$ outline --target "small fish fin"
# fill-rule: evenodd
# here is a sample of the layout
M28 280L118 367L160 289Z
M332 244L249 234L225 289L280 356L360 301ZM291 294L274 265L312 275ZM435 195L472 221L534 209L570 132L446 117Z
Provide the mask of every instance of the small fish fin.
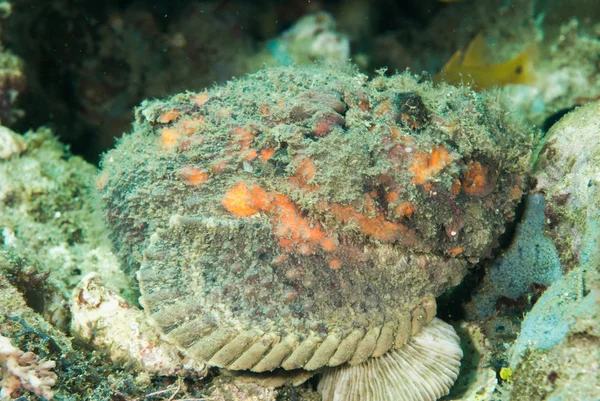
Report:
M462 61L462 67L478 67L487 64L485 57L487 50L487 45L483 33L478 33L466 49L464 57Z
M505 63L507 71L511 71L506 82L503 83L526 84L531 84L535 79L535 67L539 54L539 48L535 43L526 48L513 58Z
M445 80L450 83L452 83L456 80L456 76L460 75L462 57L463 53L461 50L457 50L448 60L442 69L435 75L434 80L437 83Z
M457 50L450 58L446 63L442 69L441 71L452 71L458 69L459 69L462 64L462 57L463 53L461 50Z

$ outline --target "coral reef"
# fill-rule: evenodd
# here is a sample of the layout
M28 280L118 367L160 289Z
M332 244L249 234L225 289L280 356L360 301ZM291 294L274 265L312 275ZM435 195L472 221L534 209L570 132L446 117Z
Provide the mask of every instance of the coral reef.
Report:
M491 0L472 4L465 2L449 2L448 6L436 12L424 27L402 26L376 36L371 53L372 67L388 66L391 71L410 68L416 71L424 70L451 83L471 83L475 89L501 85L508 103L530 123L546 129L563 114L574 107L597 99L600 94L597 59L600 48L597 31L597 9L582 1L549 2L525 0L500 1Z
M562 341L571 332L571 328L577 320L582 320L592 322L594 318L593 314L600 295L595 287L598 283L598 277L591 272L584 281L584 271L580 268L573 271L567 276L548 289L536 303L523 322L522 328L518 338L512 349L512 355L510 363L512 369L521 364L525 352L548 351ZM593 326L588 328L594 330Z
M0 224L2 228L0 243L3 249L30 260L32 265L41 265L45 271L51 272L50 279L52 290L31 293L31 301L41 306L44 314L49 320L63 327L68 324L67 294L73 289L82 276L92 271L98 271L112 288L132 298L133 294L125 277L120 271L118 262L110 250L111 246L105 233L99 205L95 196L95 168L78 157L71 156L47 128L26 133L21 140L26 151L19 156L0 161ZM18 263L11 269L16 280L20 277Z
M305 64L316 61L336 63L346 63L350 57L350 43L348 38L336 29L336 22L332 15L324 11L306 15L297 21L294 25L284 32L278 38L267 41L266 50L255 56L249 63L256 66L248 70L251 71L257 69L263 65L279 65L286 66L294 64Z
M3 124L11 123L23 115L23 111L14 106L19 95L26 87L27 82L24 71L25 66L21 58L15 55L10 51L2 47L0 51L0 122ZM8 2L4 0L0 2L0 20L5 20L12 14L12 5ZM5 28L5 21L0 21L0 36Z
M501 384L496 391L498 398L510 400L528 399L545 400L596 400L600 383L597 321L600 313L599 282L599 233L597 228L600 221L598 210L598 131L599 101L581 107L565 116L554 125L539 145L534 171L534 195L529 195L526 210L510 247L493 262L487 270L487 275L474 297L475 313L469 304L470 318L479 320L484 315L483 327L491 342L490 362L497 368ZM533 266L527 256L535 254L536 245L538 250L545 246L552 262ZM520 248L518 263L506 264L506 255ZM536 272L542 273L537 286L532 286L524 293L524 288L532 283ZM550 239L559 251L550 250ZM560 266L567 274L559 278ZM531 209L531 198L538 200ZM543 266L555 269L538 269Z
M434 400L451 389L446 401L597 401L600 388L600 295L599 95L600 9L592 1L496 0L476 1L352 1L126 0L20 0L0 5L0 398L80 400L247 400L393 399ZM95 163L124 130L132 132L104 157L102 173L75 154ZM402 383L410 392L390 396Z
M133 107L145 99L190 89L201 90L217 82L224 82L247 71L246 60L251 55L252 43L248 32L243 29L245 22L240 16L245 13L230 12L214 2L188 4L177 12L167 14L167 23L163 24L165 14L142 2L128 2L126 7L119 8L114 0L92 4L75 0L59 0L51 2L27 0L14 5L14 19L7 34L10 43L27 57L31 89L26 95L26 101L36 106L29 109L29 118L38 125L52 123L59 128L61 139L72 142L77 150L96 162L100 153L114 144L114 137L127 130L131 120ZM94 15L94 18L81 19L81 15Z
M539 59L535 68L536 80L529 85L512 86L506 87L505 94L510 102L533 124L543 126L547 120L556 114L562 114L566 110L570 110L574 107L597 99L600 95L600 78L597 62L597 56L600 51L600 41L596 34L582 29L577 19L573 19L567 23L561 23L559 32L555 32L550 26L544 29L551 33L546 41L539 45Z
M31 352L24 352L13 346L8 338L0 335L0 370L1 376L0 383L2 387L0 393L0 397L9 397L16 398L21 388L28 390L49 400L53 398L54 394L51 388L56 382L56 374L51 371L55 366L55 361L50 361L40 360L36 355Z
M53 370L56 375L56 383L52 389L56 399L75 401L84 399L103 401L119 394L132 398L153 390L155 385L147 384L137 384L136 373L120 366L109 364L103 355L90 350L87 346L73 342L67 335L50 324L26 304L25 300L19 291L11 285L5 276L0 274L0 335L10 339L15 348L38 355L42 360L53 360L56 364ZM22 389L15 392L19 399L32 400L40 398L27 396L28 391ZM4 269L4 261L0 259L0 267ZM5 373L3 364L1 372Z
M512 399L569 400L596 400L600 386L600 334L597 323L600 318L600 274L598 269L600 258L600 232L598 228L600 223L598 181L598 163L599 151L598 140L599 102L593 102L571 112L555 124L544 139L535 166L536 190L544 192L547 198L546 213L549 223L545 231L558 247L561 261L570 272L547 289L525 317L518 337L512 348L510 359L511 379L509 390Z

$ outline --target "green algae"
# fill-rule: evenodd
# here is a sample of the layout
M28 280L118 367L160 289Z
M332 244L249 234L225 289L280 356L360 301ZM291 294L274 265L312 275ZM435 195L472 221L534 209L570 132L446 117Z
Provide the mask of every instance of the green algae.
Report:
M65 299L83 275L91 271L99 271L109 285L133 299L129 284L120 271L118 262L111 252L111 245L107 238L95 187L96 168L79 157L71 155L66 147L57 141L49 129L41 128L23 135L27 145L27 151L19 157L0 162L0 225L1 229L0 246L33 259L37 259L43 270L50 273L50 279L55 288L54 295ZM46 316L52 321L52 311L45 310ZM46 305L52 305L52 301L47 299ZM65 326L64 321L57 324Z

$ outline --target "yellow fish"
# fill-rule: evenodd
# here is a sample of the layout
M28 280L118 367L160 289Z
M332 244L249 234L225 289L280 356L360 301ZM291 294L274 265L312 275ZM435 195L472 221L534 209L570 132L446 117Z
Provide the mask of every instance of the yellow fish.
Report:
M486 63L485 58L487 47L483 34L477 34L464 53L460 50L456 51L436 77L436 81L444 80L450 84L471 83L474 89L484 89L496 86L503 86L507 84L530 84L535 81L534 66L537 55L537 49L535 45L530 46L513 58L505 62L494 64Z

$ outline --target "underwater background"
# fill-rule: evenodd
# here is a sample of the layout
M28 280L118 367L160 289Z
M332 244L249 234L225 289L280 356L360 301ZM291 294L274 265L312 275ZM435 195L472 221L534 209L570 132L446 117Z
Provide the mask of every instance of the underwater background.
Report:
M0 3L0 399L111 400L331 400L600 401L600 3L596 0L318 0L314 1L14 0ZM384 359L397 351L399 360Z

